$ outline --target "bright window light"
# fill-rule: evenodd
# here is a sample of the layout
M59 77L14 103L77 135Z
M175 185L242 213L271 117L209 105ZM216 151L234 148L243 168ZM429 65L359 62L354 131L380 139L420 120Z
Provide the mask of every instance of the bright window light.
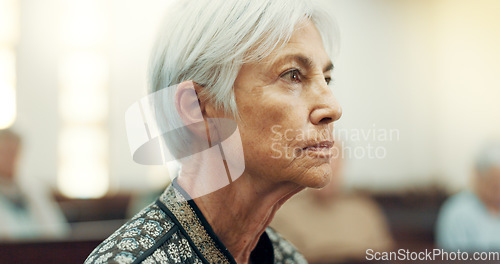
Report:
M63 130L60 139L59 151L60 153L60 165L58 182L58 186L62 193L66 196L74 198L98 198L104 196L108 190L109 182L107 163L107 135L103 129L92 127L81 127L75 126Z
M108 109L107 90L107 84L108 68L106 60L101 56L95 53L89 52L79 52L67 56L61 63L60 77L61 81L60 110L64 122L76 124L81 123L96 123L106 121Z
M18 35L19 31L19 9L18 0L0 0L0 44L5 45L14 46L17 42Z
M97 47L101 45L105 42L107 35L109 35L106 20L106 3L109 1L95 0L66 0L66 10L64 16L65 23L62 24L63 40L67 45L80 48Z
M98 198L103 196L108 192L109 186L108 134L106 128L108 109L108 84L109 78L108 61L102 53L105 49L108 36L107 28L109 16L107 6L110 1L94 0L64 0L63 17L61 35L65 53L61 59L59 72L60 90L59 105L61 120L61 133L59 149L59 164L58 187L63 195L74 198Z

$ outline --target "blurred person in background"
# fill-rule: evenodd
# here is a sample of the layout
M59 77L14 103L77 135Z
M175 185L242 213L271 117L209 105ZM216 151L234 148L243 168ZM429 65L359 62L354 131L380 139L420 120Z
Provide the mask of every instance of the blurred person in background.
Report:
M500 143L493 143L488 145L481 150L476 158L472 189L463 191L449 198L441 208L437 224L436 234L438 246L447 250L486 251L496 251L500 250Z
M352 193L348 193L342 190L344 159L342 148L342 142L336 142L334 148L335 155L330 159L333 172L332 181L325 187L321 189L309 189L291 199L278 211L271 225L275 229L294 244L304 255L310 263L344 263L365 261L367 248L378 252L389 251L393 248L394 242L390 233L386 218L378 205L368 196Z
M0 130L0 240L41 239L57 238L65 236L69 229L67 224L60 210L40 184L29 184L37 187L28 189L25 185L21 185L16 172L21 148L21 139L19 135L10 130ZM36 179L28 179L33 183Z

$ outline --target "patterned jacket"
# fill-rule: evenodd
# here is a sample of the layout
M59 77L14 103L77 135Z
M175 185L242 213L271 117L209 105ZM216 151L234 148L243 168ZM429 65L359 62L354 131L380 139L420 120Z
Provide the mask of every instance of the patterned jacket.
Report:
M216 235L192 199L186 199L188 196L180 186L175 182L169 186L156 202L144 209L98 246L90 255L84 264L118 263L122 264L139 263L146 264L163 263L167 264L180 263L206 264L211 263L237 263L226 248ZM261 237L256 247L251 254L251 262L255 264L276 263L290 264L297 263L307 263L303 256L288 242L272 229L268 227Z

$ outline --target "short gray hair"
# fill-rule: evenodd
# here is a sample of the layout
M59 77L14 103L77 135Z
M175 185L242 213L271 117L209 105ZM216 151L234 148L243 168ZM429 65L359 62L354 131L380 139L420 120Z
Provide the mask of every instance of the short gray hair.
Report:
M492 142L494 143L489 143L483 146L476 158L475 164L475 168L478 174L482 175L490 169L496 167L500 168L500 142Z
M149 77L149 91L153 93L189 80L201 85L204 89L200 95L213 102L216 108L222 110L229 116L239 117L237 109L233 86L243 63L257 62L263 59L272 52L286 44L291 37L296 26L308 20L315 24L322 37L325 49L330 57L334 56L338 47L338 30L335 21L322 2L311 0L179 0L170 7L162 24L161 30L152 54ZM176 113L174 99L176 90L172 88L164 92L165 97L163 102L155 105L155 112L158 125L164 132L175 128L182 127L182 121ZM187 147L191 133L188 129L178 129L175 140L165 139L171 152Z

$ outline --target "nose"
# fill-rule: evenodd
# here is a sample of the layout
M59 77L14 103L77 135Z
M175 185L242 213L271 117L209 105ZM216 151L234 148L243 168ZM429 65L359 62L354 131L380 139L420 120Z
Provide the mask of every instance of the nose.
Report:
M328 124L333 122L339 120L342 115L342 109L330 88L330 87L325 84L320 86L314 97L312 98L313 106L312 110L310 114L310 119L311 123L315 125L319 125Z

